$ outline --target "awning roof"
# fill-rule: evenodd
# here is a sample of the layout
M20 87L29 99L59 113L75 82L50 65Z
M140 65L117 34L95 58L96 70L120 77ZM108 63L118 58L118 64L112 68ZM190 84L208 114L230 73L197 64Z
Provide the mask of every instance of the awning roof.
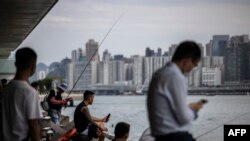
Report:
M39 23L43 18L55 4L56 4L57 0L1 0L0 3L0 59L4 59L8 57L9 56L11 51L14 51L31 32Z

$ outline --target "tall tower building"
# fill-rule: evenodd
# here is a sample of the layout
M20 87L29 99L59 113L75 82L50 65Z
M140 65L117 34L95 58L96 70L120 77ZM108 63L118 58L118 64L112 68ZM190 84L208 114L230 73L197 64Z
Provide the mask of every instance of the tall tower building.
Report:
M133 84L136 85L142 85L143 77L143 69L142 71L143 63L143 58L141 56L135 55L136 56L132 56L133 62Z
M72 63L79 62L83 61L85 56L85 52L80 48L76 49L78 50L73 50L71 53L71 57Z
M90 60L91 59L91 61L95 61L99 62L98 47L98 42L96 42L92 39L90 39L86 44L86 54L87 60ZM94 57L92 59L90 58L94 55Z
M224 56L225 54L226 48L228 47L229 39L229 35L215 35L213 36L212 45L212 56Z
M206 44L205 49L205 56L212 56L212 40L210 40L210 42Z
M239 81L250 80L250 74L249 76L250 66L250 56L249 58L250 50L250 44L248 35L243 35L241 36L235 36L231 37L229 45L229 48L226 49L225 64L225 77L226 81Z
M159 48L157 50L157 56L162 56L162 50L163 49Z
M148 46L145 51L145 56L148 57L155 56L155 54L154 50L151 50Z
M103 54L102 58L103 57L102 61L105 62L107 62L111 60L111 54L107 51L109 50L105 50L103 53Z
M174 55L175 50L177 47L177 45L176 44L172 44L169 48L169 57L170 55L172 59L173 53Z

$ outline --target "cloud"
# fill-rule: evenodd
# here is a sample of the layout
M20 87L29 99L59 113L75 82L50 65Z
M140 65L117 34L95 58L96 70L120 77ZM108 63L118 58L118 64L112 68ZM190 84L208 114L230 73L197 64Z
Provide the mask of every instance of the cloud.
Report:
M37 27L21 45L26 45L35 46L41 57L43 57L38 60L46 63L61 59L66 56L69 57L72 50L80 47L84 48L85 44L90 37L100 42L109 29L118 17L123 13L126 13L115 27L106 40L100 50L100 55L104 49L108 48L112 54L124 54L127 56L134 54L144 54L145 47L149 46L153 48L164 47L167 51L167 47L184 39L193 39L204 44L210 40L213 34L250 34L250 17L249 19L250 7L250 0L211 0L207 1L201 0L139 0L60 0L47 15Z

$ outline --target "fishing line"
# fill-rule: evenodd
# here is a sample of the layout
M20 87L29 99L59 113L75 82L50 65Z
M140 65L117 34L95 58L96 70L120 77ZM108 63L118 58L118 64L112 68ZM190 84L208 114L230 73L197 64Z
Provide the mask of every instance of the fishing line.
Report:
M243 114L239 116L238 116L235 118L223 123L223 124L216 127L204 133L203 133L200 135L194 138L197 139L209 133L214 131L223 126L226 124L230 123L231 122L244 116L248 114L250 114L250 112L248 112Z
M122 17L124 15L123 12L111 27L106 34L100 43L100 44L96 49L92 56L91 57L88 61L80 75L77 79L70 91L66 98L68 98L72 92L75 87L77 83L80 79L87 67L90 63L93 58L96 54L98 50L101 46L109 34L112 30Z

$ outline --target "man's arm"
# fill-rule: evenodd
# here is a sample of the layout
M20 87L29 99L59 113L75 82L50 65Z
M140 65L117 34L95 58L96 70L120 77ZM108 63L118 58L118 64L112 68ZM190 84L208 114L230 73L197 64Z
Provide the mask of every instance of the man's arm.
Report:
M106 117L102 118L98 118L93 116L91 116L93 121L98 122L105 122Z
M40 126L39 119L41 119L39 103L39 98L37 92L33 93L33 91L30 91L32 92L28 94L27 97L25 105L26 105L26 113L28 124L27 122L29 129L29 136L32 140L33 141L39 141L40 139Z
M68 102L65 100L56 100L55 97L52 97L50 100L51 103L55 105L64 105Z
M56 100L55 96L56 98L56 94L55 90L51 90L49 96L49 100L51 104L56 105L63 105L67 103L67 101L65 100Z
M29 131L31 131L29 133L32 141L39 141L40 139L40 129L39 120L38 119L34 119L32 120L28 120Z
M96 124L94 120L93 120L88 108L85 106L83 107L82 107L81 111L84 115L85 113L85 117L86 116L88 121L92 124L96 125L98 127L102 130L104 130L97 124Z

